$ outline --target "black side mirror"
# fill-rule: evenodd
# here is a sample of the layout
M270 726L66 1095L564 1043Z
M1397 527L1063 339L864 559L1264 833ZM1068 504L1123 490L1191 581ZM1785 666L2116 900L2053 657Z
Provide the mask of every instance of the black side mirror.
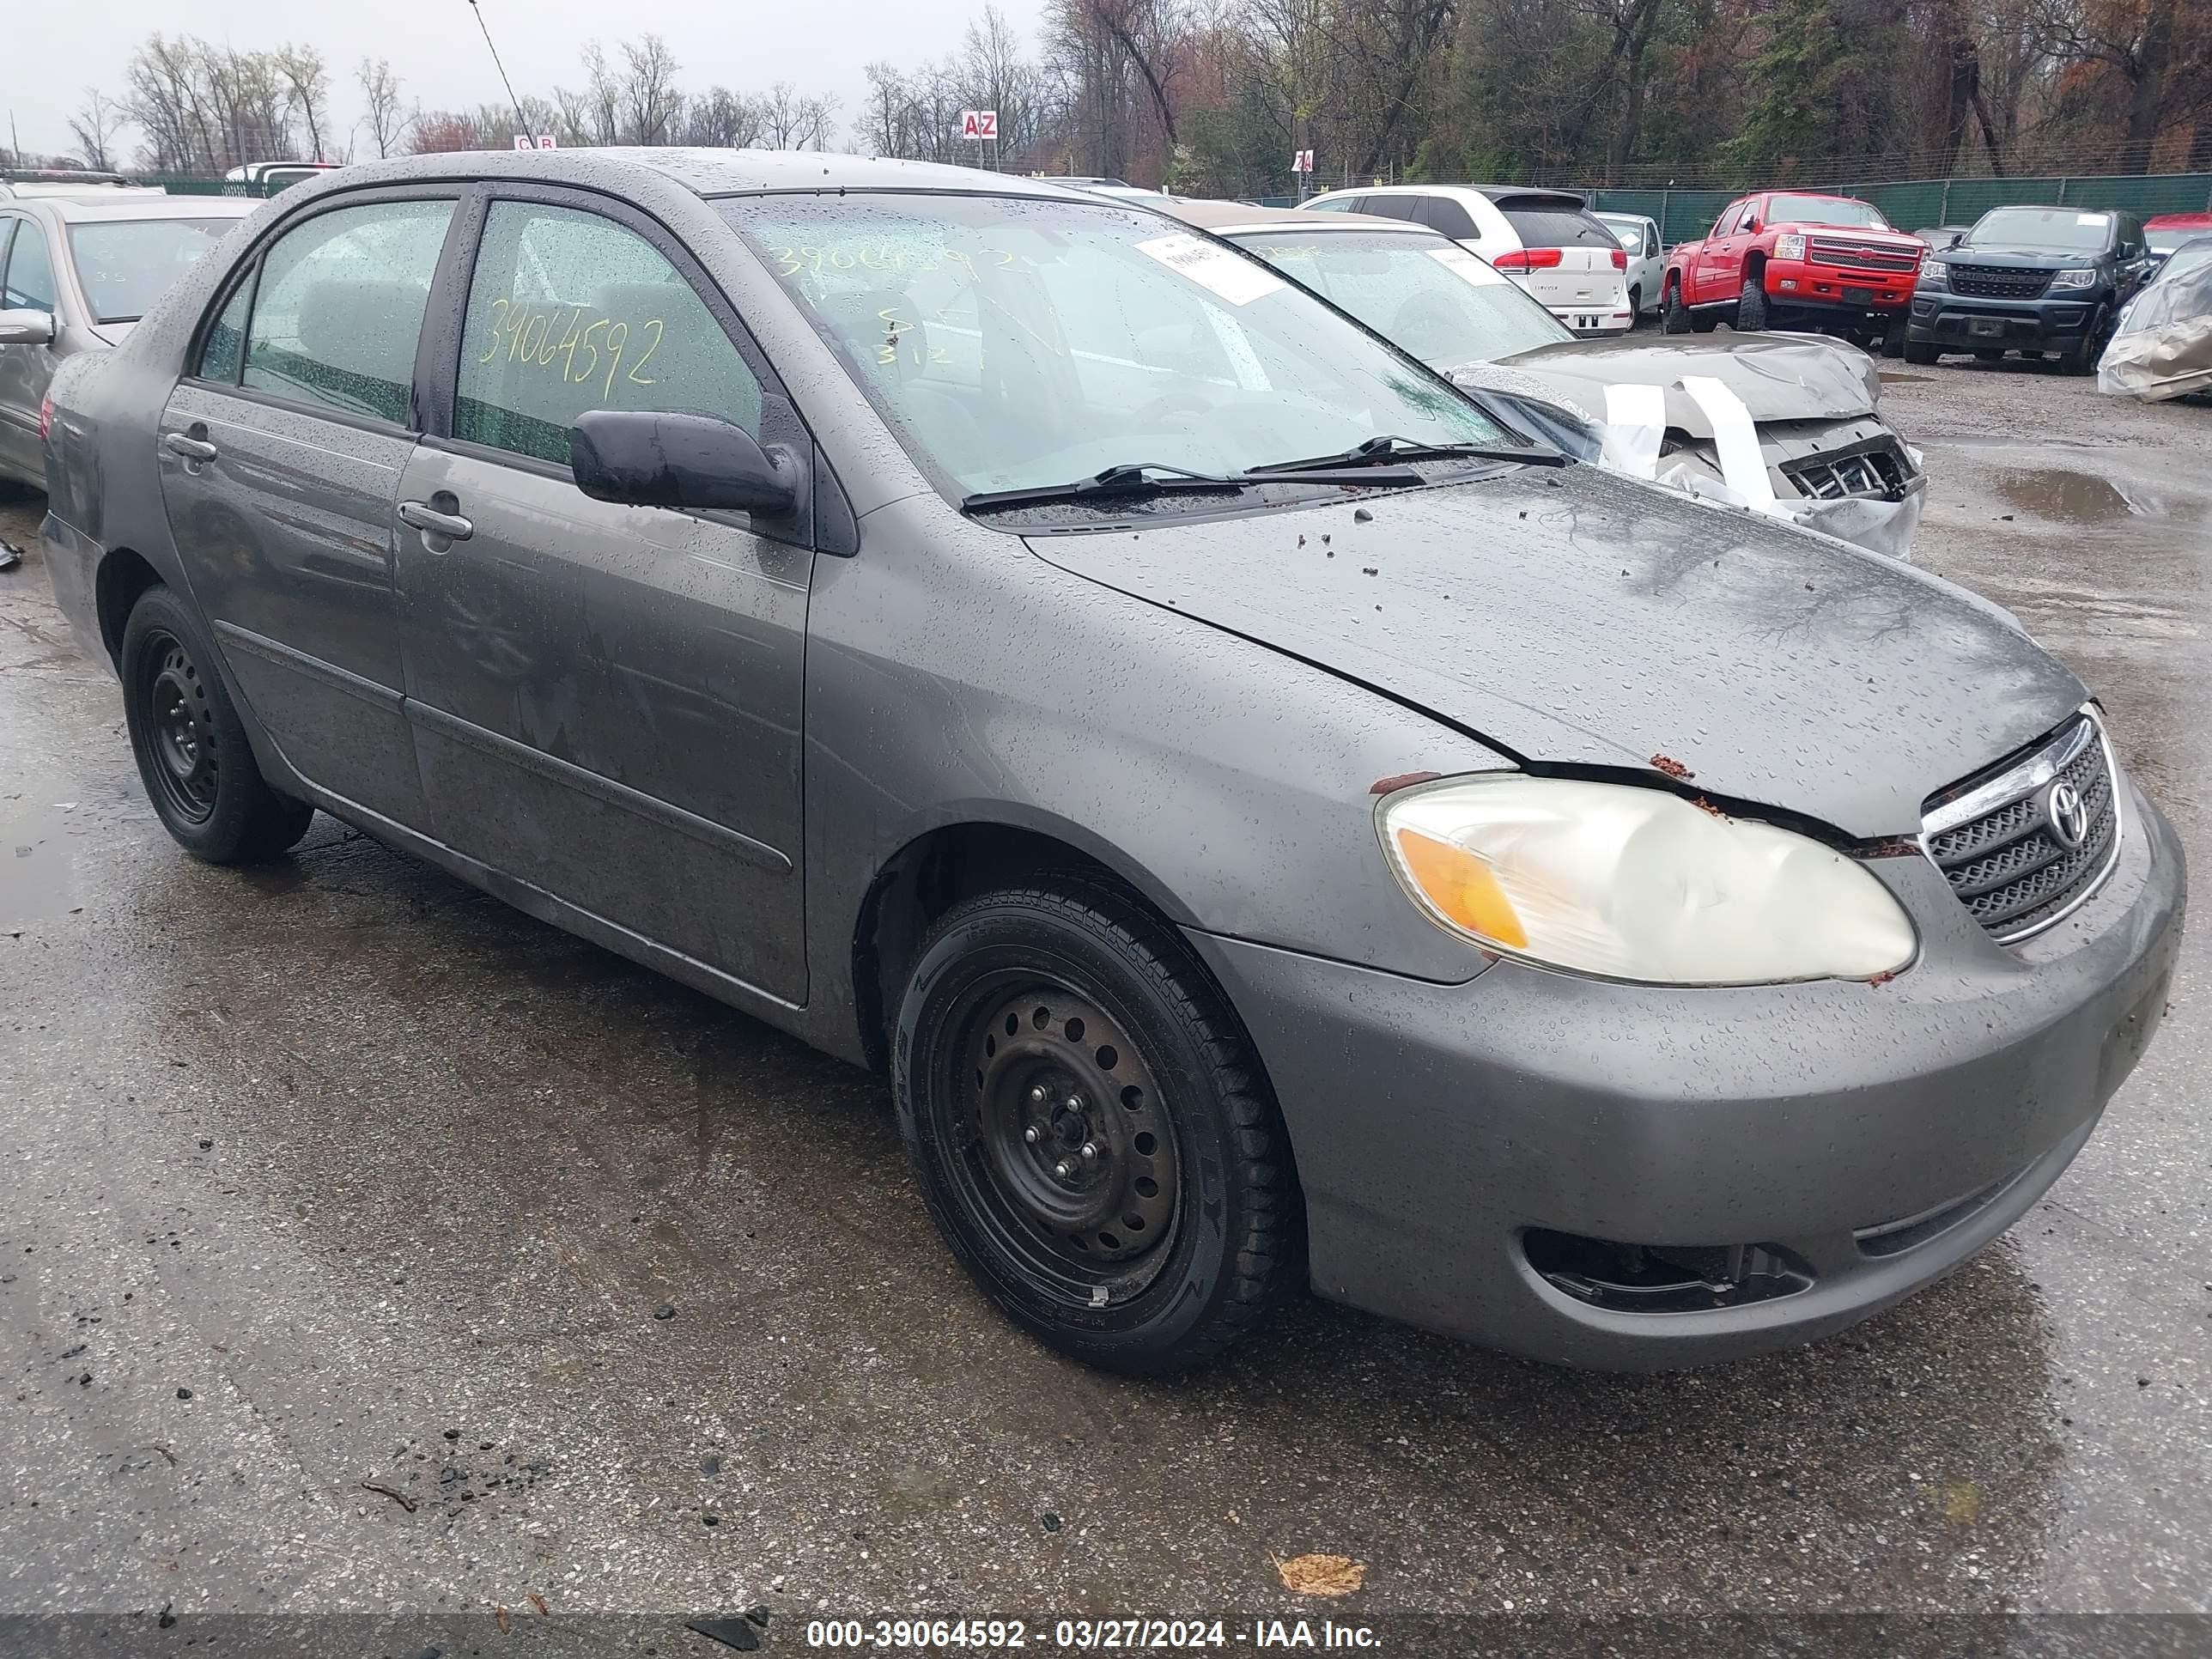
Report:
M790 512L799 500L800 465L787 450L766 451L752 436L733 423L708 416L666 412L601 410L582 413L569 431L572 475L581 491L592 498L629 505L696 508L733 508L773 518Z

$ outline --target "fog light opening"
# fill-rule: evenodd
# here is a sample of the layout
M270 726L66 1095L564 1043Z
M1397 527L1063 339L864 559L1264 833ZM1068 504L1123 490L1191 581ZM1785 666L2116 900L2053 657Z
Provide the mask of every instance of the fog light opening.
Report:
M1553 1286L1582 1302L1613 1311L1640 1313L1686 1312L1745 1305L1802 1292L1814 1282L1810 1267L1790 1252L1771 1243L1702 1247L1649 1246L1602 1240L1545 1229L1529 1229L1523 1235L1523 1249L1531 1266Z

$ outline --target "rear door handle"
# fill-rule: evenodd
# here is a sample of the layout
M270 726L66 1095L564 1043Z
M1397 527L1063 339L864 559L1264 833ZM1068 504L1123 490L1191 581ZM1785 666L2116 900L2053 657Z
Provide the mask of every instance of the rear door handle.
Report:
M423 501L403 501L398 506L398 514L402 521L428 535L441 537L451 541L468 540L474 533L471 520L457 514L436 510Z
M216 459L218 452L215 444L187 435L184 433L173 431L164 434L161 440L164 448L174 454L191 462L207 462Z

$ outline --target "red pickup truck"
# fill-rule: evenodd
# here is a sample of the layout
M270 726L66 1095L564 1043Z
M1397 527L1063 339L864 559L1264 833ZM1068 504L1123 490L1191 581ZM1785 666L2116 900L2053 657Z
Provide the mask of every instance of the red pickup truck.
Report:
M1669 252L1662 281L1662 330L1668 333L1706 332L1723 320L1739 331L1755 331L1786 322L1838 331L1896 353L1902 346L1908 308L1925 246L1917 238L1893 228L1872 204L1851 198L1793 191L1768 191L1741 198L1726 207L1705 240L1682 244Z

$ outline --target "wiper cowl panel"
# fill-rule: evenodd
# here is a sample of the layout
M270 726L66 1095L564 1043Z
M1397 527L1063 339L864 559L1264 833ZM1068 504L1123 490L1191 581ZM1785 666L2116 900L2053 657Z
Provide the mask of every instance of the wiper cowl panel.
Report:
M1360 489L1418 487L1427 480L1408 467L1314 465L1263 469L1244 473L1214 475L1170 471L1164 476L1148 476L1159 469L1139 465L1109 468L1091 477L1063 483L970 494L959 503L963 512L1022 506L1086 501L1102 498L1173 493L1239 492L1261 485L1307 483Z

